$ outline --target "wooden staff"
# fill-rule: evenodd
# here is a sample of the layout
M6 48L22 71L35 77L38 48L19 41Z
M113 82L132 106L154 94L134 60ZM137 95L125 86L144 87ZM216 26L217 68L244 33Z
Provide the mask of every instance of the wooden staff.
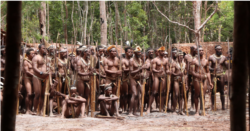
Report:
M143 73L144 78L143 79L142 92L142 96L141 107L140 116L143 116L144 100L145 90L146 79L145 78L146 73L146 69L144 69L142 73ZM145 48L143 43L144 55L145 55ZM145 62L145 58L146 56L144 56L144 66L146 63Z
M203 84L201 80L200 81L200 90L201 96L200 95L201 99L202 108L203 116L205 115L205 110L204 99L203 88Z
M182 83L184 94L185 107L187 116L189 115L187 105L187 100L186 93L185 82L185 78L183 75L182 79ZM185 73L185 70L184 67L182 72Z
M46 78L45 89L44 101L43 110L43 117L45 117L46 112L47 98L49 97L49 93L50 79L51 76L50 71L50 66L48 71L49 73L49 77ZM46 55L46 70L48 68L47 63L48 65L47 57Z
M120 90L121 82L121 78L119 75L118 79L118 83L117 90L116 94L119 99L117 101L118 107L120 104ZM122 47L123 47L121 42L121 50L120 59L119 66L119 70L122 70L121 61L122 63ZM116 44L116 49L118 53L117 46L117 42Z
M166 102L165 107L166 105L165 110L165 114L167 111L167 106L168 102L169 92L171 84L171 74L168 74L167 77L167 91L166 98ZM171 71L172 62L171 58L172 60L172 53L171 44L169 43L170 52L170 56L169 60L170 62L170 66L169 70ZM171 41L170 39L169 41Z
M214 111L216 111L216 99L217 85L217 76L216 72L217 64L217 59L216 61L214 71L214 80L213 78L214 82Z
M92 77L91 75L91 117L94 117L95 107L95 89L96 83L95 85L96 79L95 73ZM92 71L94 68L94 62L95 64L94 60L94 56L92 54L90 57L91 61L91 65Z
M23 56L23 57L20 69L19 74L20 74L18 86L18 92L19 92L20 88L20 83L22 79L23 74L22 73L23 66L25 54L26 46L26 44L25 44L22 56ZM19 113L19 93L18 94L17 101L17 106L16 115L20 114Z
M57 75L58 71L57 72L58 68L58 61L56 55L57 53L54 49L54 53L55 67L55 75L56 79L58 82L57 89L55 89L59 92L61 92L60 89L60 87L59 87L61 83L61 80L59 76ZM60 99L58 95L57 97L57 111L59 115L60 113ZM58 48L57 44L59 35L60 35L58 31L58 33L56 43L56 51ZM58 54L58 57L60 57L60 54Z

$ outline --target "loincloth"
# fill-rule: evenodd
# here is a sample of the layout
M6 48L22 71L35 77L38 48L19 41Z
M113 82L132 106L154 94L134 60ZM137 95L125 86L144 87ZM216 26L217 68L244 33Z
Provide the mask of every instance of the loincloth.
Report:
M112 81L117 81L117 78L119 77L112 77L106 76L106 79L108 79Z

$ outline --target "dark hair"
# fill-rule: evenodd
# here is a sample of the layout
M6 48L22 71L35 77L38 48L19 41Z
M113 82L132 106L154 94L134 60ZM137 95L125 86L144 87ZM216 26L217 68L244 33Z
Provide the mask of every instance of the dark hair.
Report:
M146 51L147 53L149 50L153 50L153 49L149 47Z
M26 55L30 55L30 52L35 50L31 48L26 51Z
M129 49L133 50L132 49L131 47L126 47L125 50L125 52L128 52Z
M193 50L194 48L194 46L191 46L190 49Z
M43 44L39 44L38 48L41 49L42 46L46 46Z

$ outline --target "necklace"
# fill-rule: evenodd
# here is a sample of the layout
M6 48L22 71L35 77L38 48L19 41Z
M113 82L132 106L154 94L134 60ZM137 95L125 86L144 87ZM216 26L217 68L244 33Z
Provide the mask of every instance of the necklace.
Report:
M214 55L214 58L219 59L223 56L221 54L218 58L214 53L213 57Z
M139 64L137 60L134 59L136 58L133 58L137 66L140 67L142 63L141 64L141 59L139 59L140 63Z

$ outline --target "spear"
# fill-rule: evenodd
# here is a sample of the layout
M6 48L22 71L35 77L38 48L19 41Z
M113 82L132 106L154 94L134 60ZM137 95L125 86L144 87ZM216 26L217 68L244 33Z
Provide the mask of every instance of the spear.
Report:
M146 73L146 69L144 69L142 73L143 73L143 78L144 76L143 80L142 91L142 96L141 109L140 116L143 116L143 112L144 102L145 88L146 81L145 77ZM144 55L145 55L145 51L144 42L143 45ZM146 56L144 56L144 66L145 64L145 58Z
M165 107L166 105L165 110L165 114L167 111L167 107L168 101L169 93L171 82L171 74L168 74L167 77L167 91L166 98L166 102ZM169 70L171 71L172 61L172 51L171 47L172 45L170 41L171 41L169 38L169 42L170 56L169 58L170 66Z
M120 91L121 81L121 77L118 77L118 81L117 92L116 91L117 96L119 99L117 101L118 107L119 105L120 101L119 103L120 95ZM119 70L122 70L121 66L122 58L122 51L123 47L122 49L123 45L122 44L124 43L121 43L121 48L120 59L119 66ZM116 44L116 49L118 53L117 46L117 42Z

